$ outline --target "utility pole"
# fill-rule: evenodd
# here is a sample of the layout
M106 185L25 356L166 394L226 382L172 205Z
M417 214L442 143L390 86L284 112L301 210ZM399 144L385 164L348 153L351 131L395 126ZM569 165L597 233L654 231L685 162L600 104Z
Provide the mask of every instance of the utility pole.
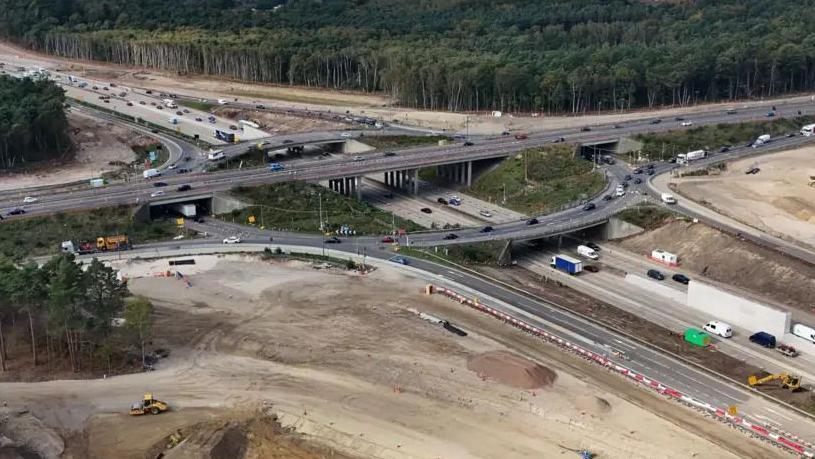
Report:
M466 137L468 141L470 140L469 133L469 114L465 115L466 134Z
M322 219L322 215L321 196L321 192L318 192L318 198L319 208L318 212L319 226L321 233L324 233L324 227Z

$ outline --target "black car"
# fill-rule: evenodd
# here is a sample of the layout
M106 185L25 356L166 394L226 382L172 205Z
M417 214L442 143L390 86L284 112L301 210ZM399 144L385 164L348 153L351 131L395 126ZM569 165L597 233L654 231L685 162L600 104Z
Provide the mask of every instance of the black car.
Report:
M442 238L445 240L454 240L458 238L458 237L456 234L452 233L448 233Z
M646 172L647 174L648 175L653 175L655 174L655 170L653 168L649 168L649 170L648 168Z
M429 208L425 207L426 208L421 208L420 211L427 214L431 214L432 212L433 211Z
M447 205L448 203L448 201L444 198L441 197L437 199L437 202L440 204Z
M594 210L596 207L595 203L589 202L583 206L583 210L586 211Z
M642 174L643 172L642 168L638 168L633 171L634 174Z
M677 116L676 118L675 116L675 121L683 121L686 119L683 117Z
M612 195L609 194L602 197L603 201L611 201L613 199Z
M396 153L392 151L386 151L383 156L390 157L396 156Z
M624 180L627 181L631 180L632 178L633 177L629 174L627 174L624 176Z
M720 153L728 152L730 149L730 147L726 146L722 146L719 150Z
M288 139L282 141L283 144L288 144L293 143L293 141Z
M691 279L686 276L682 274L675 274L672 276L672 280L687 285Z
M510 134L510 132L508 131L504 131L500 134L503 136L509 136Z
M20 208L16 208L7 213L9 214L7 215L21 215L26 213L26 211L24 209Z
M164 182L154 182L153 185L155 187L166 187L168 184Z
M629 183L624 181L620 184L623 188L627 188L629 187Z
M661 123L661 119L654 119L652 120L651 120L650 124L654 125L657 124Z
M647 276L653 279L661 281L665 279L665 278L664 274L659 271L655 269L649 269L647 272Z
M760 168L756 167L751 167L744 173L748 175L753 175L758 173L759 171L760 173Z
M463 144L463 146L472 146L473 144L473 143L469 141L465 141Z
M539 223L539 220L536 218L529 218L531 219L527 220L527 225L534 225Z
M188 169L184 168L181 168L177 169L176 173L179 174L189 173L191 171Z
M634 182L636 184L640 184L642 183L642 179L638 177L639 178L634 179L633 183Z
M261 104L259 104L254 107L257 109L265 109L265 106Z
M191 185L187 184L182 184L184 185L180 185L177 189L179 192L192 190L192 189Z
M614 130L615 129L619 129L623 127L622 126L618 124L617 124L613 125Z
M587 126L582 126L580 130L582 132L589 132L591 131L591 127Z
M794 133L796 132L792 132L788 134L787 135L788 139L790 137L794 137L798 134Z
M493 231L493 227L491 226L485 226L479 231L483 233L488 233Z
M584 271L595 273L599 272L599 267L596 265L585 265L583 268Z
M325 239L324 243L333 244L341 243L341 240L336 236L332 236L332 237Z
M591 242L585 242L582 244L596 251L601 251L601 247L595 243Z

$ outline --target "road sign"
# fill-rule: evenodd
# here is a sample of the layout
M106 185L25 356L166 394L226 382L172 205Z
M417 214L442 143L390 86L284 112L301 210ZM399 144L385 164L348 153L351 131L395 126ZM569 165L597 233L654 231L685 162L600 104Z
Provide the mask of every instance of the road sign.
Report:
M732 416L736 416L738 413L737 407L734 405L730 405L727 410L728 414L729 414Z
M184 218L180 218L176 219L176 224L179 226L184 226Z
M253 215L249 215L248 217L248 221L250 224L254 224L256 221L255 216Z

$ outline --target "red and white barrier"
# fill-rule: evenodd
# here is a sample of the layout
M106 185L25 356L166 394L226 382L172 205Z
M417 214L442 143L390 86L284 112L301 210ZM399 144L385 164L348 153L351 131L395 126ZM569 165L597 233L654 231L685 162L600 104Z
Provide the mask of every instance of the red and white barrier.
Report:
M634 371L617 363L602 355L584 348L561 337L534 326L475 300L471 300L450 289L428 285L428 291L446 296L472 308L488 314L501 320L508 324L544 339L618 373L648 388L713 416L717 419L740 428L745 432L767 441L789 452L805 458L815 459L815 451L811 443L803 441L794 436L780 430L763 426L750 422L739 416L730 415L726 410L714 406L709 403L697 400L643 374Z

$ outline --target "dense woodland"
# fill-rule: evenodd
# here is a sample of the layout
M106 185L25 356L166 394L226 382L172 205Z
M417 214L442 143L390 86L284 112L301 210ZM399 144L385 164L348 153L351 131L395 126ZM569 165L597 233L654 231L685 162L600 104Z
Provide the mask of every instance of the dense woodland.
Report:
M11 335L27 342L30 350L28 357L33 365L69 360L72 371L102 368L110 374L114 360L120 361L125 349L132 347L137 353L141 350L150 330L152 305L144 299L126 300L128 293L126 286L117 276L114 270L95 260L84 271L71 255L58 255L40 267L34 262L20 266L0 258L0 372L6 372L8 358L23 359L26 355L9 355L9 330L19 331L25 328L25 333ZM125 320L125 327L114 327L111 320L123 316Z
M67 130L68 124L64 110L65 98L63 90L50 81L35 81L29 78L17 79L0 74L0 170L13 168L22 166L29 162L46 160L58 157L70 151L72 147Z
M692 0L676 2L621 0L197 0L0 0L0 35L39 50L64 55L256 81L391 93L400 104L429 109L465 110L488 109L558 112L579 112L665 104L684 105L706 100L763 97L814 89L815 78L815 8L794 0Z

